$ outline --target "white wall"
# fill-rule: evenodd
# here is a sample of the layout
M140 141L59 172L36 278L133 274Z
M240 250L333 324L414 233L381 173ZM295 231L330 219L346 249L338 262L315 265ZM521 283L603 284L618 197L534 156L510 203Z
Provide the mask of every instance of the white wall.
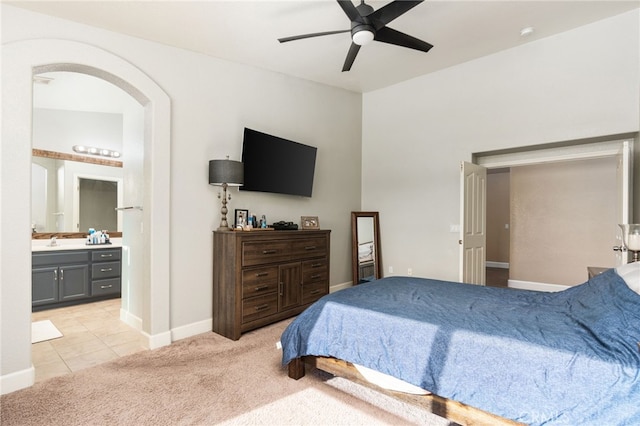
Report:
M415 275L458 281L459 265L459 234L449 232L450 225L460 223L459 161L470 161L473 153L515 147L638 131L640 127L639 11L635 10L618 16L551 37L540 40L387 88L363 95L363 209L380 211L382 243L385 274L392 265L396 274L406 274L409 267Z
M110 149L122 152L123 123L123 115L111 113L60 110L44 108L35 108L33 118L33 148L72 154L76 154L72 149L74 145L90 146Z
M212 290L211 232L220 222L218 191L207 183L208 160L227 156L238 160L241 154L242 132L245 126L318 147L318 153L313 197L309 199L275 195L233 192L230 208L246 208L266 215L270 222L282 219L298 221L300 215L318 215L322 228L332 229L330 284L335 285L350 281L350 211L360 208L361 95L153 43L25 11L2 4L2 43L39 38L72 40L98 47L128 61L153 79L171 97L171 145L170 170L171 226L164 231L170 238L170 326L174 339L210 329ZM18 336L4 320L2 326L2 376L7 376L29 364L24 345L29 336ZM3 257L1 286L3 301L10 301L15 283ZM26 249L16 255L15 268L28 270L30 263L30 252ZM24 172L16 172L10 179L29 182L30 170L26 166ZM2 167L10 160L14 148L3 144ZM12 206L3 199L2 215ZM2 312L2 319L10 318L11 312ZM152 217L168 212L151 212ZM15 348L9 342L19 342ZM16 310L31 308L18 306Z

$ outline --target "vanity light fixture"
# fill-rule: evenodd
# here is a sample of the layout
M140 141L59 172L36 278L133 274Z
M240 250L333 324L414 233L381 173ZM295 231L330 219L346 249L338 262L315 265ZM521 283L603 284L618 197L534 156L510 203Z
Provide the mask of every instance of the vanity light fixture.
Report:
M222 199L221 218L221 222L218 231L228 231L231 229L228 225L226 215L228 211L227 206L227 201L231 199L230 194L227 196L227 186L241 186L244 182L244 165L242 162L231 160L230 161L228 155L226 160L209 160L209 184L217 186L222 186L223 190L223 195L218 194L218 198Z
M88 154L107 157L118 158L121 156L120 152L114 150L98 148L94 147L90 147L82 145L76 145L71 148L76 152L82 154Z

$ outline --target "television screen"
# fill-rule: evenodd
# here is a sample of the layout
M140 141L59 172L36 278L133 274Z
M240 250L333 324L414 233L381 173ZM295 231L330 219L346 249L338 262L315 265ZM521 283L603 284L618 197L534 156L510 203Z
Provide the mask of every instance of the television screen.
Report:
M245 128L244 133L242 159L244 166L244 185L240 187L241 190L277 193L311 197L312 191L317 148Z

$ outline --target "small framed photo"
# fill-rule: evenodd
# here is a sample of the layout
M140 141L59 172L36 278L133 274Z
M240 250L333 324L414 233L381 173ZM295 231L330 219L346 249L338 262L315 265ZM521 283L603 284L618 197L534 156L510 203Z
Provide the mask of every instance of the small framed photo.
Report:
M242 229L243 228L247 225L247 223L249 211L244 209L235 209L235 220L234 227Z
M317 216L301 216L301 221L302 229L320 229L319 222L319 220Z

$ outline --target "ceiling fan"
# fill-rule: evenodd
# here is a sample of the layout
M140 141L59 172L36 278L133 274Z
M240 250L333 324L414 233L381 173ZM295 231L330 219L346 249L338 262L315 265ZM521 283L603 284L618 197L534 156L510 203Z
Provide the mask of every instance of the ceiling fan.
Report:
M342 71L349 71L361 46L367 44L373 40L386 43L405 47L425 52L429 51L433 46L428 43L388 27L386 25L420 3L425 0L410 1L406 0L396 0L374 11L372 6L365 4L364 0L356 7L351 0L336 0L351 22L351 29L306 34L281 38L277 40L281 43L297 40L340 33L351 32L352 42L345 60Z

